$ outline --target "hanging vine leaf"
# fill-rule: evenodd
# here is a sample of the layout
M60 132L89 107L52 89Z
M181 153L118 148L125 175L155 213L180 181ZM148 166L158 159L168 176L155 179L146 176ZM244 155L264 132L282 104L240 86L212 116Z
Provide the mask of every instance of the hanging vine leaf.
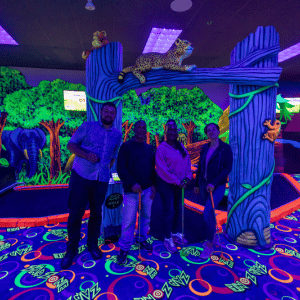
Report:
M291 116L293 116L293 113L292 113L287 109L295 106L291 104L290 105L289 100L288 100L282 97L280 93L276 98L276 101L279 106L280 114L279 120L281 121L284 116L284 122L282 122L282 124L286 124L287 122L287 120L291 120Z
M248 189L252 189L252 186L249 184L241 184L244 188Z

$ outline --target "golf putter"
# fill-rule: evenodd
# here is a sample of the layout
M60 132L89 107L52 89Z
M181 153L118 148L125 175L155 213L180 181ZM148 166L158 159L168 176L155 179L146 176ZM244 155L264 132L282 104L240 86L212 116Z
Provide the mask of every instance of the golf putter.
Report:
M216 225L217 229L217 233L220 245L221 250L221 254L220 256L223 260L227 261L228 260L223 254L223 253L220 240L219 232L217 222L215 211L214 201L213 198L212 191L209 191L211 200L211 202L214 214Z

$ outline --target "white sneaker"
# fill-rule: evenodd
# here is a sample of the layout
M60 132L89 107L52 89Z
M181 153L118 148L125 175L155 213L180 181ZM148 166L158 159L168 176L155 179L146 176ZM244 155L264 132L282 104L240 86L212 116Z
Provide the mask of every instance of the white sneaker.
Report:
M164 244L168 252L170 252L172 254L178 252L178 250L174 243L174 242L172 238L172 236L170 239L166 239L165 237Z
M171 233L171 236L174 242L174 243L184 246L188 244L188 241L185 239L183 234L182 233L178 233L174 234Z

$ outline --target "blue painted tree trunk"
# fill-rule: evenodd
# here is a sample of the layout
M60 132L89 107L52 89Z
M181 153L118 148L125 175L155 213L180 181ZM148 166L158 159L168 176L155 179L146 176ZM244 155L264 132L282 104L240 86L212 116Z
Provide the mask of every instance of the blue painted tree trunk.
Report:
M229 177L228 216L226 230L227 235L233 240L241 244L254 247L268 247L271 241L269 228L270 224L270 201L272 177L274 162L274 144L269 141L262 138L263 134L267 132L267 128L263 124L265 120L270 119L274 122L276 117L276 103L277 87L273 86L255 95L246 108L231 117L229 125L230 131L229 139L233 152L234 159L232 172ZM251 34L244 40L237 45L231 54L231 64L235 64L242 60L254 50L258 51L265 48L279 46L279 36L274 27L271 26L267 27L258 27L256 34ZM253 69L263 74L265 68L274 68L278 67L278 55L272 57L263 59L257 62L252 65ZM230 84L230 93L237 95L248 93L261 88L261 86L241 85ZM239 99L230 97L230 114L240 108L247 100L249 96Z
M122 52L122 45L119 43L110 43L104 47L93 51L92 52L86 62L86 90L87 94L96 99L101 100L109 100L117 96L116 92L110 86L111 81L117 82L117 78L116 74L122 70L123 61ZM103 207L101 233L104 234L105 238L121 234L121 226L122 216L121 217L122 204L116 208L112 209L107 208L104 203ZM122 101L115 101L115 104L118 104L117 109L117 115L113 125L117 129L122 132ZM115 193L123 194L122 188L122 184L118 183L114 184L109 184L108 190L106 195L106 199L110 194ZM90 102L97 116L98 120L100 120L100 111L102 104L91 101ZM87 121L95 121L95 120L87 100ZM111 172L116 172L116 162L112 167Z

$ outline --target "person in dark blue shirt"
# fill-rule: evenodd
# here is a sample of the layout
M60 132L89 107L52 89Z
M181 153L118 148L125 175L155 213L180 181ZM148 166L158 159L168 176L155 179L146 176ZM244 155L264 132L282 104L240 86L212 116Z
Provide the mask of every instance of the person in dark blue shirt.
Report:
M155 171L155 155L152 147L145 142L147 132L146 123L142 120L135 122L133 130L135 134L133 139L126 142L121 145L117 161L117 172L123 184L124 192L124 205L122 215L122 233L119 241L120 251L118 255L118 264L124 264L129 251L134 241L134 231L136 222L136 218L139 204L139 193L141 193L140 238L139 243L142 248L147 251L152 251L152 247L147 241L147 232L149 228L152 202L155 195L156 172Z
M206 202L204 212L203 214L205 223L206 242L204 244L204 250L200 256L203 260L207 258L213 253L213 242L216 231L216 225L214 213L210 197L210 191L212 191L215 209L219 205L224 195L227 178L232 169L233 155L230 145L223 142L219 137L220 132L218 124L210 123L204 129L205 133L210 140L210 142L202 147L195 183L194 193L198 194L200 192L201 199Z

